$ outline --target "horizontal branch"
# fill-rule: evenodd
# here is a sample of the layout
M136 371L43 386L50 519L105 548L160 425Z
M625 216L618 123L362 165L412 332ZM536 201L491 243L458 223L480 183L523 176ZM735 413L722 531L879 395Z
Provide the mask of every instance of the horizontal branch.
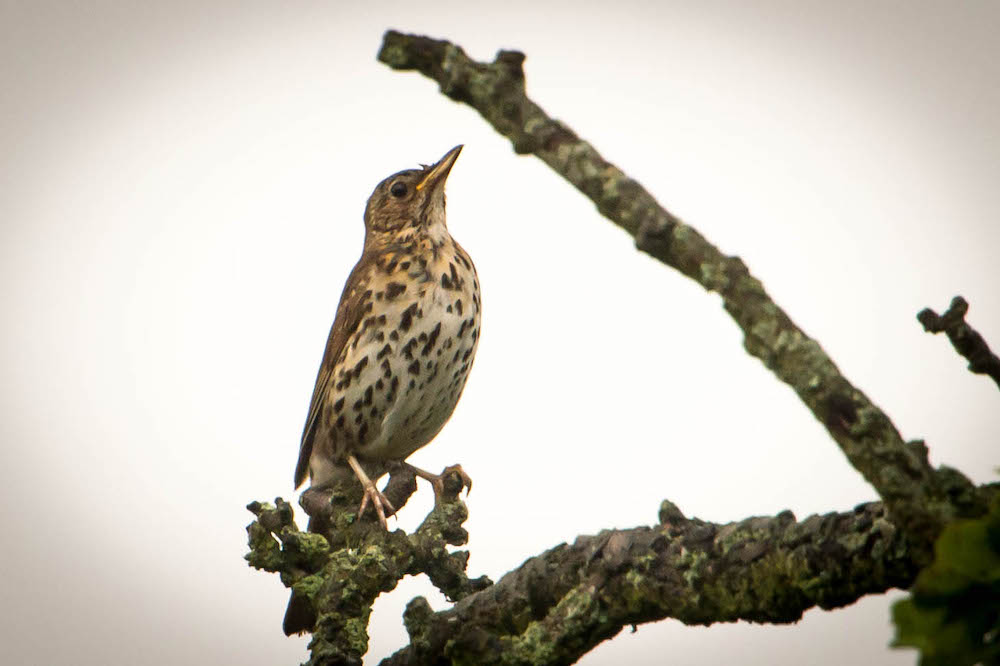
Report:
M932 333L945 332L957 352L969 361L968 369L973 373L989 375L1000 388L1000 359L991 351L983 337L964 320L970 306L962 296L955 296L945 314L939 315L929 308L923 310L916 316L926 331Z
M571 545L562 544L530 560L489 588L466 597L451 608L434 614L421 596L409 603L404 618L411 644L381 662L385 666L445 663L570 664L601 642L616 635L624 627L671 617L693 626L741 620L765 623L791 623L813 606L829 609L849 604L864 595L911 585L918 570L904 537L889 520L881 502L862 505L849 512L810 517L798 523L788 510L774 517L756 517L723 525L685 518L671 502L662 503L659 526L606 531L594 536L581 536Z
M396 69L417 71L438 82L442 93L477 110L500 133L510 139L516 153L533 153L593 201L603 215L634 237L637 247L722 297L725 308L744 332L744 347L791 387L828 431L854 467L871 483L885 502L894 522L907 532L920 562L930 562L931 545L945 523L967 511L979 516L987 506L975 496L973 484L952 469L943 477L929 465L924 448L906 444L888 416L843 376L818 343L803 332L771 298L739 257L724 255L698 232L662 207L645 188L609 162L564 124L551 118L525 94L524 55L515 51L500 51L492 64L473 61L457 46L445 41L390 31L385 34L378 59ZM958 506L951 500L955 494L973 498L970 505Z

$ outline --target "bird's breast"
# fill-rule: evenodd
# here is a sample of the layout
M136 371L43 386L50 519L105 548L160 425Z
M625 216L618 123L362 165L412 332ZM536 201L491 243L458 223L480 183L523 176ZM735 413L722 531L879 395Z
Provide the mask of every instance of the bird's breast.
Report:
M322 423L335 458L354 452L361 460L402 460L432 439L450 417L462 393L478 345L481 309L478 280L473 264L462 248L452 242L434 252L398 252L377 263L369 285L371 309L349 340L335 370L333 390L328 394Z

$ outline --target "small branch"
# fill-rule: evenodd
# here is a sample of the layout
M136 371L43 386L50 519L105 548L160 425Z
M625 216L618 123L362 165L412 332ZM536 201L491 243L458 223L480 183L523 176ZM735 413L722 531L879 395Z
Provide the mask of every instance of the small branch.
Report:
M492 64L472 61L461 48L446 41L389 31L385 35L378 59L398 70L416 70L438 82L442 94L473 107L499 132L510 139L516 153L532 153L590 198L603 215L634 237L637 247L722 297L725 308L743 331L746 351L760 359L780 380L789 385L825 427L854 467L872 484L887 505L895 523L906 531L921 563L931 561L931 545L945 524L968 508L977 516L987 509L978 499L972 507L956 507L948 495L957 482L966 496L975 489L967 479L959 480L951 473L946 483L929 464L923 449L907 445L887 415L845 378L817 342L804 333L772 299L739 257L724 255L698 232L662 207L645 188L602 157L596 149L559 121L551 118L525 93L524 54L501 50Z
M410 602L404 617L411 644L382 662L383 666L447 663L569 664L626 626L672 617L688 624L700 625L741 620L772 623L795 623L809 607L834 608L852 603L863 595L910 585L918 572L903 535L890 523L882 503L863 504L851 512L812 516L798 523L790 512L721 525L684 517L670 502L663 502L660 526L604 531L597 535L578 537L572 545L563 544L529 560L488 589L465 598L449 609L434 614L421 596Z
M962 297L956 295L943 315L939 315L929 308L923 310L916 316L926 332L935 333L945 332L957 352L969 361L968 369L973 373L989 375L1000 388L1000 358L991 352L986 342L980 334L966 323L965 318L970 304Z
M404 576L424 573L448 599L458 600L493 584L486 576L470 580L466 574L468 551L450 552L447 547L465 544L469 538L462 525L469 515L465 506L458 498L463 483L456 473L445 477L443 499L411 536L398 529L388 533L369 516L359 521L356 512L360 498L360 484L349 482L336 487L321 500L322 493L306 491L302 503L311 510L310 531L301 532L294 522L292 506L278 497L274 505L254 502L247 507L257 518L247 527L250 550L246 557L252 567L281 574L282 582L308 601L316 616L311 643L310 666L359 664L368 647L367 627L372 605L380 593L392 590Z

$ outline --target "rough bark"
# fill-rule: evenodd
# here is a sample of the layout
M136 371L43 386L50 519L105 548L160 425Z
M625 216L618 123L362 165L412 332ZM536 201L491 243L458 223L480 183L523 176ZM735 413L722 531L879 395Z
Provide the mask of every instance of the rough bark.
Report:
M465 545L469 536L462 526L469 513L458 497L463 482L455 473L446 476L441 500L414 533L409 536L399 529L389 533L378 524L371 509L363 519L356 514L361 498L359 483L340 484L330 492L307 491L300 500L311 516L309 530L304 532L295 525L292 507L279 497L274 504L254 502L247 507L257 518L247 527L250 551L245 557L252 567L280 574L283 584L309 600L318 616L310 645L311 665L359 664L368 647L367 625L373 603L380 593L391 591L404 576L424 573L447 598L456 601L493 584L486 576L470 580L465 574L468 551L449 552L448 546ZM412 472L396 471L386 491L394 505L401 508L415 488Z
M435 614L422 596L411 601L403 617L412 643L382 664L474 663L479 664L569 664L626 626L672 617L690 625L743 620L772 623L794 623L809 607L834 608L852 603L862 596L912 584L919 569L905 536L892 524L882 503L863 504L849 512L813 516L798 522L790 511L720 525L686 517L668 500L661 505L658 526L606 531L557 546L529 560L493 585L486 578L470 579L465 575L466 553L448 553L446 545L465 543L465 507L453 494L437 507L413 535L382 531L372 520L360 520L344 505L358 498L353 493L334 499L335 526L324 536L297 530L290 506L278 498L274 506L255 503L248 508L258 517L248 528L251 550L247 558L254 567L281 573L283 583L313 597L321 615L310 646L313 665L358 663L367 648L366 626L371 605L380 592L391 590L403 576L426 572L437 587L457 604Z

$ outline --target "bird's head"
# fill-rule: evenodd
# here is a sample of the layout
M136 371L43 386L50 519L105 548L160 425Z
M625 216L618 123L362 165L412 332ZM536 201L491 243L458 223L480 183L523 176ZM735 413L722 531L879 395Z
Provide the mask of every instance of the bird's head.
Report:
M463 146L459 145L449 151L435 164L418 169L412 169L399 172L381 181L368 199L364 217L367 232L380 235L387 233L394 235L409 229L427 229L438 224L445 225L445 182Z

